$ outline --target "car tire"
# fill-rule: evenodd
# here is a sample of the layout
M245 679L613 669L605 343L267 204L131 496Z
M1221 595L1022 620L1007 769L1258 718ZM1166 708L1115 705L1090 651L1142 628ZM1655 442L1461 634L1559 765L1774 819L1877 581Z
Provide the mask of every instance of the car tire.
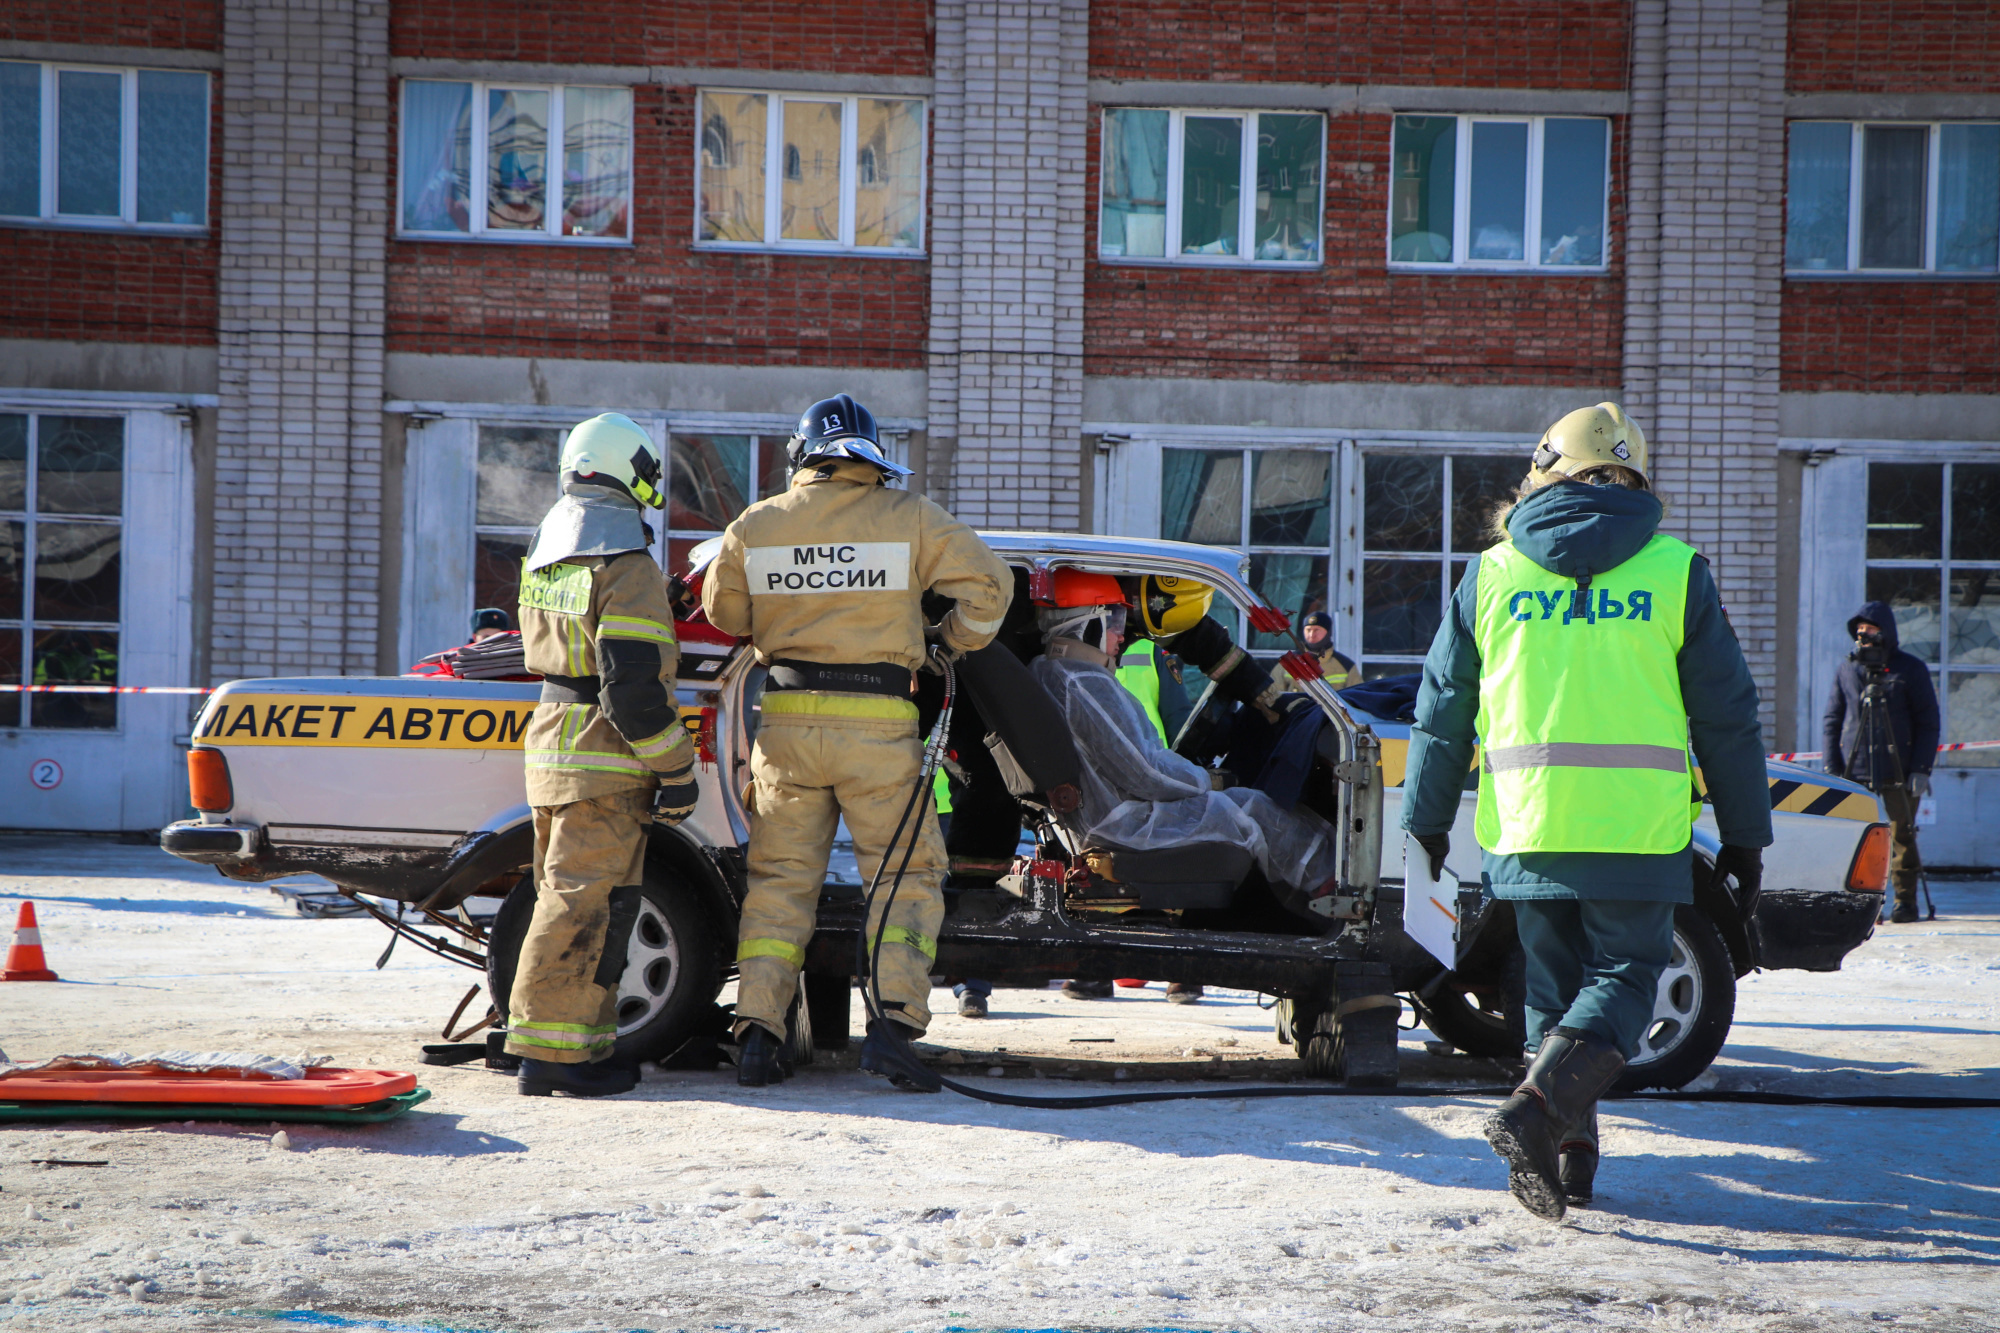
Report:
M1724 1047L1732 1024L1736 990L1735 970L1725 942L1716 927L1691 905L1680 905L1675 909L1673 945L1669 963L1658 984L1655 1010L1637 1056L1618 1079L1618 1090L1680 1089L1705 1071Z
M1500 992L1490 991L1483 997L1452 975L1420 996L1411 996L1424 1023L1435 1036L1465 1054L1480 1058L1519 1061L1522 1053L1520 1039L1512 1030Z
M1395 1085L1397 1056L1396 1029L1400 1006L1369 1009L1343 1019L1338 1016L1333 1002L1290 998L1279 1001L1276 1023L1279 1040L1295 1047L1307 1078L1343 1082L1354 1087L1386 1087Z
M668 1059L693 1038L711 1032L712 1006L720 989L720 945L712 919L688 890L675 884L656 862L649 862L638 913L626 945L627 966L619 981L618 1032L612 1058L633 1063ZM520 954L533 913L536 894L532 875L524 875L505 899L488 932L487 974L494 1010L505 1018Z

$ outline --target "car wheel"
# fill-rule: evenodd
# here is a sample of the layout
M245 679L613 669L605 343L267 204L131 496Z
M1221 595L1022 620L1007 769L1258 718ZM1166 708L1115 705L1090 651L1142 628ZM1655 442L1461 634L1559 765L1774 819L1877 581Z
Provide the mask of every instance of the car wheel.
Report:
M667 1059L692 1038L709 1031L708 1014L721 985L716 961L720 950L712 922L690 894L649 865L636 918L626 944L626 967L619 980L615 1011L618 1028L613 1058L635 1062ZM489 930L487 966L490 993L496 1011L505 1015L522 946L534 911L535 890L531 874L523 877L507 897Z
M1520 1039L1511 1033L1502 993L1497 990L1475 991L1455 976L1448 976L1442 984L1413 999L1425 1024L1438 1038L1460 1051L1475 1057L1518 1061L1521 1057Z
M1671 958L1657 985L1654 1011L1636 1055L1618 1081L1619 1091L1636 1091L1648 1088L1679 1089L1707 1069L1724 1046L1733 1020L1736 977L1728 950L1717 928L1692 906L1676 907Z

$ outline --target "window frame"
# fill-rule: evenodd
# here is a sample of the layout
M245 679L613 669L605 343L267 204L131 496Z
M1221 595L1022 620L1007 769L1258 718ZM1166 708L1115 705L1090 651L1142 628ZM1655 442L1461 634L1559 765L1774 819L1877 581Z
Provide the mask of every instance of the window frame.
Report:
M1786 120L1786 170L1789 178L1792 128L1797 125L1830 124L1847 126L1849 134L1846 267L1839 269L1792 268L1788 262L1783 270L1785 279L1833 279L1891 277L1934 277L1949 281L1993 280L2000 270L1941 270L1937 269L1938 207L1941 184L1942 130L1948 126L2000 126L2000 120L1989 118L1930 120L1879 118L1800 117ZM1866 129L1921 128L1926 130L1923 238L1923 263L1921 267L1863 267L1860 262L1863 248L1862 228ZM1789 182L1785 197L1788 247L1791 204Z
M1328 117L1324 111L1311 108L1200 107L1102 103L1097 106L1098 152L1094 166L1098 176L1097 247L1092 257L1096 263L1104 266L1252 268L1285 271L1311 271L1325 268L1329 186L1327 169ZM1313 116L1320 121L1320 187L1317 258L1309 260L1257 259L1250 255L1189 254L1181 250L1185 120L1190 116L1206 119L1240 118L1243 127L1240 146L1238 235L1240 247L1254 251L1258 135L1256 118L1262 115ZM1115 111L1163 111L1169 115L1164 233L1172 252L1161 256L1107 255L1103 249L1105 202L1104 153L1106 118Z
M400 77L397 97L396 180L391 206L395 217L395 236L398 240L471 242L484 244L571 245L618 248L633 246L639 199L636 178L636 99L632 85L607 83L455 78L413 75ZM470 85L475 130L469 146L468 177L474 188L469 198L467 231L415 230L404 226L406 176L410 156L406 149L408 88L414 83ZM563 211L561 195L566 107L565 91L572 89L624 92L628 100L625 167L627 175L626 233L621 236L586 236L565 234L560 230ZM549 98L545 176L544 223L540 230L512 229L488 230L486 219L490 208L486 200L490 130L483 132L485 96L492 91L545 93Z
M36 65L40 72L39 103L40 116L38 152L40 175L37 215L0 214L0 225L196 236L208 234L214 221L212 204L215 95L215 78L209 70L137 65L110 65L76 61L42 61L5 59L4 63ZM196 223L138 221L138 81L140 73L200 74L205 82L205 112L203 118L203 222ZM60 114L59 78L65 72L120 75L119 212L117 216L59 213Z
M1613 258L1610 200L1613 186L1615 117L1602 115L1473 113L1399 111L1391 113L1384 212L1384 254L1389 270L1398 273L1520 273L1601 276L1610 270ZM1605 124L1604 186L1601 219L1603 246L1599 264L1546 264L1540 260L1543 185L1545 173L1545 127L1548 120L1594 120ZM1396 121L1406 116L1455 119L1452 237L1453 259L1441 262L1394 259L1395 159ZM1525 124L1528 129L1527 166L1523 223L1523 260L1469 259L1470 233L1471 160L1473 127L1479 123Z
M703 85L697 90L692 151L693 178L692 245L698 251L820 254L892 259L928 259L929 173L933 127L931 97L898 92L846 93ZM854 243L859 167L859 104L862 100L915 102L923 108L923 150L919 173L918 240L916 246L862 246ZM753 242L702 237L702 151L707 99L712 95L764 97L767 105L764 150L764 239ZM788 102L842 105L839 242L782 239L783 107Z

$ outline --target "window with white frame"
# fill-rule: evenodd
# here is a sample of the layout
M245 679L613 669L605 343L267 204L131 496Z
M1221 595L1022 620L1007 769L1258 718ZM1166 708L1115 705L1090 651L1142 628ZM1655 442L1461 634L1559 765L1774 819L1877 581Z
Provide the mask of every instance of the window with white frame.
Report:
M1429 268L1602 269L1608 261L1609 121L1603 118L1398 115L1394 121L1389 198L1388 248L1391 265Z
M1793 273L1890 271L1894 272L1993 273L2000 270L2000 123L1885 124L1796 120L1789 125L1786 268Z
M518 627L518 592L522 565L535 529L560 493L557 463L568 430L556 427L482 424L478 430L475 497L474 608L503 608Z
M1471 556L1493 546L1492 521L1497 509L1514 494L1526 470L1517 446L1505 453L1369 452L1363 458L1360 582L1362 673L1367 678L1418 671Z
M204 228L207 222L208 182L209 75L200 72L0 61L0 217L88 225L170 230Z
M1324 118L1318 113L1105 108L1102 121L1099 259L1116 262L1153 260L1205 264L1316 265L1321 259L1324 188Z
M1901 647L1926 663L1938 679L1944 741L2000 740L2000 464L1955 462L1870 462L1868 472L1865 598L1887 602L1895 612ZM1940 756L1942 763L1971 766L2000 766L2000 751L1980 750Z
M696 241L706 246L850 251L868 254L921 254L924 243L924 199L927 146L925 102L911 98L803 94L703 89L698 104Z
M402 84L399 231L404 236L621 244L631 237L633 103L629 87L410 80Z
M692 547L718 535L752 502L785 492L789 484L788 435L688 433L674 431L670 439L669 490L667 512L669 570L685 570Z
M0 684L118 684L125 425L121 416L13 412L0 414ZM117 695L9 693L0 694L0 727L108 729L118 726Z

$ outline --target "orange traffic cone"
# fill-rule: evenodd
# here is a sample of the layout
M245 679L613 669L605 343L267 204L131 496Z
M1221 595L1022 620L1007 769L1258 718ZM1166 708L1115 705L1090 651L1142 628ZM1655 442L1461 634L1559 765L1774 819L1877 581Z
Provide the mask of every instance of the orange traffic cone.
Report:
M0 976L3 981L58 981L58 975L48 969L40 940L36 916L31 902L24 901L20 908L14 942L8 951L4 971Z

